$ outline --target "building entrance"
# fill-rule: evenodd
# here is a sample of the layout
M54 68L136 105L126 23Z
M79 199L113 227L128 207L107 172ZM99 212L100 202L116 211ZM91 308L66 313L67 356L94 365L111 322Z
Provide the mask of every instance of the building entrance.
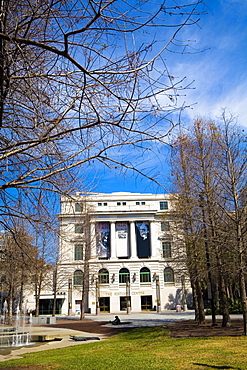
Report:
M149 296L141 296L141 310L144 311L148 311L152 310L152 297L151 295Z
M53 299L40 299L39 304L39 314L43 315L44 314L52 314L53 312ZM62 304L63 306L64 299L58 298L56 300L56 314L61 314Z
M100 312L110 312L110 297L100 297L99 300L99 304Z
M122 296L121 298L120 296L120 310L123 311L127 311L127 304L129 300L130 303L130 308L131 306L131 297L129 296L130 297L126 296Z

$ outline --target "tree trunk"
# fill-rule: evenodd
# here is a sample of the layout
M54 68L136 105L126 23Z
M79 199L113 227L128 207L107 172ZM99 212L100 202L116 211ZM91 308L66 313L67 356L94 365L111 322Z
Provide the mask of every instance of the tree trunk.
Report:
M36 296L35 301L35 317L38 317L39 315L39 298L40 297Z
M240 273L239 271L240 288L241 300L243 315L243 331L244 329L243 335L247 336L247 309L246 298L247 300L246 293L246 288L244 272L243 268L244 264L243 257L242 259L242 254L240 254Z
M201 325L205 324L205 319L204 304L202 290L201 282L197 279L196 280L196 291L198 306L198 324Z
M215 290L215 307L218 312L220 309L220 305L219 290L219 286L218 281L216 281L214 282Z
M55 269L53 272L53 291L54 295L53 297L53 301L52 316L55 317L56 313L56 305L57 289L57 265Z
M36 288L35 301L35 317L39 317L39 313L40 309L39 305L40 301L41 287L42 286L38 283Z
M19 309L21 314L25 313L23 311L23 285L24 287L23 274L22 277L20 289L19 304Z
M8 304L7 322L8 325L12 325L13 323L13 308L14 290L14 283L13 278L11 278L9 286Z
M199 312L198 301L196 293L196 289L194 281L191 280L192 290L193 301L195 312L195 321L198 322L199 322Z
M54 291L53 307L52 312L52 316L55 317L56 315L56 291Z
M219 286L220 292L220 296L222 307L222 312L223 318L222 323L222 327L230 327L231 325L231 321L229 313L228 303L227 298L226 288L223 276L223 275L220 271L220 282Z

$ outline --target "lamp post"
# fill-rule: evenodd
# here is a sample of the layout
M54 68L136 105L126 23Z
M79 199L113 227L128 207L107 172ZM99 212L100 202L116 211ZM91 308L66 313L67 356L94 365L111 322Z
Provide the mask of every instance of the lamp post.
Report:
M126 281L126 294L127 308L126 313L129 314L130 312L131 307L130 298L130 283L128 278Z
M69 278L68 281L68 316L71 316L72 314L72 278Z
M159 275L156 274L155 276L156 288L156 292L157 308L157 313L160 313L161 311L161 307L160 292L160 288Z
M185 277L183 274L181 278L182 292L182 305L183 311L187 311L186 295L185 286Z
M97 316L100 312L99 301L99 294L100 296L99 287L99 283L97 277L96 280L96 285L95 283L96 291L96 314Z

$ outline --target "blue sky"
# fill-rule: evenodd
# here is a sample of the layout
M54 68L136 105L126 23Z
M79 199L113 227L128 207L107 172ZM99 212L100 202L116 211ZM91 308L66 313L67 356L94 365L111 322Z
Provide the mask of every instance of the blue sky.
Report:
M197 48L206 49L208 50L196 55L191 55L184 58L178 58L174 66L174 72L179 73L186 72L186 75L189 80L195 80L194 85L195 89L187 93L187 102L197 103L192 109L187 111L188 116L193 119L197 115L214 118L220 116L222 108L226 108L231 113L238 118L238 123L243 126L247 127L247 92L246 88L247 84L247 1L239 0L210 0L206 1L208 7L209 14L201 18L200 24L203 29L197 31L192 37L196 42Z
M194 81L192 88L186 91L180 99L180 102L192 107L183 112L182 121L185 127L192 120L198 116L208 118L217 119L221 114L223 108L236 117L238 124L247 128L247 0L205 0L207 15L201 16L200 27L194 28L192 34L190 28L184 30L182 36L184 40L191 40L195 50L201 51L194 54L172 54L167 62L169 69L170 75L180 78L186 77L188 83ZM103 166L92 168L88 178L93 181L93 190L106 193L120 191L161 193L169 191L169 167L167 157L169 149L165 147L161 157L160 152L151 156L143 158L143 167L148 174L155 174L162 185L161 187L145 178L130 171L124 174L113 172Z

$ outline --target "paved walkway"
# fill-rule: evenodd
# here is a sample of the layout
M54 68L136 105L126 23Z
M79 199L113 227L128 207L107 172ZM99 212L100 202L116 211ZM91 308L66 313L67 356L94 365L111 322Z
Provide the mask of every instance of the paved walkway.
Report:
M9 361L7 360L22 358L23 354L53 349L60 348L92 342L98 340L79 341L75 341L69 338L73 335L84 337L98 337L102 340L107 338L103 334L91 334L87 332L83 332L69 329L56 328L44 327L32 327L30 331L30 335L51 335L58 338L62 338L62 341L57 340L39 343L32 344L21 347L4 347L0 348L0 362Z
M187 310L189 311L181 312L169 311L160 313L152 312L131 313L129 314L124 313L122 314L102 314L95 316L88 316L86 317L96 321L107 321L114 320L115 315L118 315L122 323L127 322L131 322L131 324L126 324L126 326L131 327L140 327L153 326L166 325L175 321L184 320L189 320L194 319L194 310Z

